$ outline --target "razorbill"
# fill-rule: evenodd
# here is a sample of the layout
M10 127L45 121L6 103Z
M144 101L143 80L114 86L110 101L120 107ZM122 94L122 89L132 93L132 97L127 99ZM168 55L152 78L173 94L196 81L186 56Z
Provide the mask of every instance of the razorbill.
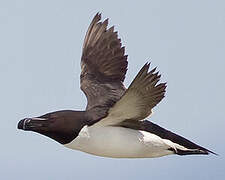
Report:
M97 13L94 17L88 29L84 40L83 49L81 60L81 70L80 81L81 89L85 94L87 98L87 105L84 111L65 110L48 113L38 117L30 118L26 118L18 122L18 128L23 130L36 132L49 137L69 148L78 150L95 155L100 156L118 158L143 158L158 157L173 154L183 155L198 154L208 154L213 152L190 141L145 119L152 114L152 109L165 97L166 83L159 83L160 75L155 68L150 70L150 63L145 64L127 89L124 87L123 83L127 69L127 55L125 55L125 49L121 44L121 39L119 39L116 31L114 31L114 26L107 28L108 20L101 22L101 14Z

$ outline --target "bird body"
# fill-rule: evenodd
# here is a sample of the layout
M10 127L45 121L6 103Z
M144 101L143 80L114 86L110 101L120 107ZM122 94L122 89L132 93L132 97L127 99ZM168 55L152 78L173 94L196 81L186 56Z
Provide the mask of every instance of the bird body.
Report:
M33 118L25 118L18 123L18 128L24 130L36 132L51 138L69 148L100 156L116 158L143 158L158 157L173 154L183 155L198 154L208 154L213 152L194 143L147 120L152 113L152 109L164 98L166 89L166 83L159 83L161 75L156 70L156 68L150 69L150 63L146 63L139 72L127 89L124 87L123 83L127 69L127 56L119 38L113 27L107 29L108 19L101 23L101 16L98 12L93 19L89 27L84 40L83 49L81 60L81 73L80 77L81 89L85 94L87 98L87 105L84 111L65 110L52 112Z
M109 157L116 158L141 158L158 157L166 155L173 154L173 151L168 150L171 146L166 142L170 140L165 140L156 135L145 131L135 130L129 128L108 126L105 127L103 126L94 125L89 127L87 126L83 127L79 134L79 136L71 142L64 145L69 148L79 150L91 154L99 156ZM169 143L173 144L172 142Z

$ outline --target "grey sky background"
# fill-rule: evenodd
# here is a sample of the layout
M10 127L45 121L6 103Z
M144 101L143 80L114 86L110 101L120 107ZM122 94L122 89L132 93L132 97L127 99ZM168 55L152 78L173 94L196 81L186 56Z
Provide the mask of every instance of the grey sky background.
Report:
M0 7L0 103L1 111L0 140L0 179L12 180L16 179L31 180L92 179L97 180L134 179L225 179L225 55L225 1L194 0L184 1L178 0L162 1L158 0L152 1L79 1L41 0L37 1L27 0L0 0ZM118 31L129 58L129 68L124 85L128 86L142 66L147 61L151 61L153 66L157 66L162 74L162 81L168 82L168 86L166 96L160 104L154 109L154 113L150 120L199 144L219 154L219 156L170 156L152 159L114 159L98 157L68 149L48 138L31 132L17 131L17 122L24 117L37 116L52 111L63 109L85 109L86 100L84 95L79 88L80 60L82 44L86 30L93 17L98 11L102 13L104 19L109 17L110 25L114 25Z

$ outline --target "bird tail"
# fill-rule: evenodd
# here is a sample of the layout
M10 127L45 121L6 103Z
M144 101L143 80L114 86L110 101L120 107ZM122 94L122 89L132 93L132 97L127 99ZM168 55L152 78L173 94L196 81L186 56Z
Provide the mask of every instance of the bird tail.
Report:
M168 150L172 151L176 154L179 155L193 155L198 154L207 155L210 153L215 154L213 155L218 155L218 154L194 143L187 139L170 131L163 128L149 121L145 121L141 122L143 123L145 128L143 129L151 133L153 133L159 136L163 139L166 144L168 144L170 148Z
M219 155L207 149L193 143L193 148L189 149L187 148L183 148L182 146L182 148L174 146L174 144L171 148L167 149L170 150L174 152L175 154L180 155L199 155L197 154L208 155L210 153L214 154L215 155ZM179 144L178 146L180 146ZM195 145L195 149L194 147Z

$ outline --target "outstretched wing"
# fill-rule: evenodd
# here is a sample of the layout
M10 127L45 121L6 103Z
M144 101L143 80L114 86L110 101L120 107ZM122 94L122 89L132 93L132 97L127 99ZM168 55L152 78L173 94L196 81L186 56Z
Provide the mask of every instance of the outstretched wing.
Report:
M84 40L82 56L81 61L81 72L80 81L82 90L85 94L87 98L88 102L86 110L99 106L107 106L111 107L117 100L121 98L125 90L123 83L127 69L127 57L125 54L124 56L125 48L121 46L121 41L118 37L116 32L114 32L114 27L107 29L108 21L107 18L104 22L100 22L101 18L101 14L97 13L93 19L89 27Z
M155 68L149 72L148 72L150 64L146 63L139 72L129 87L119 101L117 101L113 107L109 109L108 117L103 120L102 119L102 123L110 125L117 125L124 121L131 120L138 122L136 121L142 120L147 117L152 113L152 108L156 106L163 98L165 94L166 84L167 83L162 83L158 84L161 74L160 76L158 72L155 72L157 68Z

